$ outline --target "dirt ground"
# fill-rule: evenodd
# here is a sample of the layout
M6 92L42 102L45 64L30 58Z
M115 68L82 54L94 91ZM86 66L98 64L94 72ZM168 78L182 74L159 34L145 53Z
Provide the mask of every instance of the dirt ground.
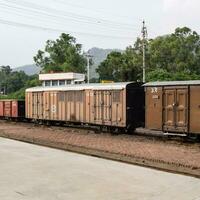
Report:
M138 159L142 159L144 163L144 161L155 162L163 164L172 165L176 167L177 171L182 172L177 168L187 168L194 171L195 169L195 174L200 174L200 143L190 143L181 141L162 139L158 139L154 137L149 137L133 135L116 135L101 133L103 134L97 134L90 130L61 127L52 127L40 126L29 123L24 123L10 122L0 121L0 136L21 140L34 143L43 144L49 146L65 149L67 150L67 146L82 148L88 149L111 154L123 157L133 158ZM174 167L172 171L174 171Z

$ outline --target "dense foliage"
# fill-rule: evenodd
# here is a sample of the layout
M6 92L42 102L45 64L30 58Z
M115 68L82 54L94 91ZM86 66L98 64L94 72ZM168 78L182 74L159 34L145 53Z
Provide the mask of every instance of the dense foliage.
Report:
M186 27L182 28L177 28L174 33L164 36L157 37L157 38L146 41L146 61L147 81L172 80L181 80L200 79L200 36L195 32ZM108 55L106 60L101 63L96 71L99 73L100 79L105 79L117 81L131 81L142 80L142 41L138 38L134 45L129 47L122 53L113 52Z
M35 86L39 84L38 78L37 75L29 76L27 75L23 72L22 71L18 72L13 72L10 67L11 66L1 66L0 69L0 91L1 93L0 98L22 99L24 99L25 95L25 90L26 88Z
M46 41L45 51L39 50L37 54L34 58L36 65L41 67L44 72L54 71L71 72L75 72L84 73L87 62L85 58L81 52L82 46L81 44L76 44L76 39L68 34L62 33L60 37L56 40L55 41L51 40Z

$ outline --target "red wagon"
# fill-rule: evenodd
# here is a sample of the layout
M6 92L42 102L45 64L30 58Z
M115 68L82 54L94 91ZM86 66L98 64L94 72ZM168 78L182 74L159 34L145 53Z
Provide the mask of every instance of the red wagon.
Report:
M0 100L0 117L9 118L24 118L25 116L25 101L23 100Z
M4 101L0 101L0 117L3 117L4 115Z

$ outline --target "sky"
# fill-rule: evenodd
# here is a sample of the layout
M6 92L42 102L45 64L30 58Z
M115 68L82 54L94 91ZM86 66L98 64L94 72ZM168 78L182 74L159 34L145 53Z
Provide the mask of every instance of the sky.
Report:
M159 35L164 35L173 32L176 27L180 27L187 26L199 33L200 23L200 12L198 12L200 5L200 1L198 0L139 0L83 0L23 0L0 0L0 65L9 65L14 68L20 66L34 63L33 58L39 49L44 49L45 43L48 39L56 40L63 31L76 37L78 43L82 43L84 52L93 47L106 48L115 48L124 49L128 46L134 44L136 38L141 36L142 21L145 20L148 31L148 38L154 38Z

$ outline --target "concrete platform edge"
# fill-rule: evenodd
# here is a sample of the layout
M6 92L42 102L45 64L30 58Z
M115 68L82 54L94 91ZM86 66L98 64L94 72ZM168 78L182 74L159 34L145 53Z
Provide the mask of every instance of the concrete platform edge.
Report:
M53 142L37 139L25 137L21 137L14 135L4 133L0 132L0 137L4 138L11 139L28 143L44 146L57 149L73 152L77 153L82 154L98 157L111 160L123 162L140 166L155 169L172 173L181 174L198 178L200 178L200 169L193 169L189 167L182 165L178 165L175 163L169 163L158 160L147 159L141 157L129 156L121 154L94 149L78 146L57 142Z

